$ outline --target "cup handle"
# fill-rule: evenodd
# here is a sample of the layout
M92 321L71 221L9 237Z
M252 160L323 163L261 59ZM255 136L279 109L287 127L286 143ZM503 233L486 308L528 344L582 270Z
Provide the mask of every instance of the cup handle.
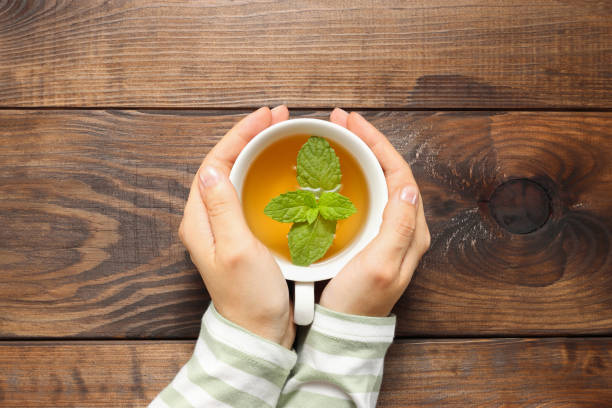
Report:
M294 288L294 322L298 325L308 325L312 323L314 315L314 282L300 282L296 281Z

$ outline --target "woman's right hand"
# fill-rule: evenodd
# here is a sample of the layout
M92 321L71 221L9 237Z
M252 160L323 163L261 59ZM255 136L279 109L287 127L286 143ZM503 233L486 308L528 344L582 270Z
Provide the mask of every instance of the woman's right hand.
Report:
M289 113L285 105L272 109L262 108L245 117L231 129L206 157L193 181L179 230L179 235L199 271L217 310L223 317L260 336L280 344L287 348L291 348L295 335L295 329L287 284L277 263L270 252L251 232L245 220L237 193L229 178L230 171L238 155L251 138L269 126L288 119Z
M337 108L329 116L331 121L344 127L356 134L367 144L374 153L382 167L386 180L389 194L379 234L358 254L326 285L319 303L329 309L349 314L368 316L387 316L407 287L422 256L428 250L430 243L430 235L423 211L423 203L416 183L409 166L384 135L357 112L348 113Z

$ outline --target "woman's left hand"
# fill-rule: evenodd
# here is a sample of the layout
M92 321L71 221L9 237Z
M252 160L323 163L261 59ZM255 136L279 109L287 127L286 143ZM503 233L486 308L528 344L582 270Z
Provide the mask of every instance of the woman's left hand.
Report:
M321 297L320 304L335 311L358 315L373 316L387 316L407 287L421 258L430 246L430 236L418 187L408 164L383 134L357 112L348 113L340 109L335 109L330 116L331 121L344 127L356 134L369 146L378 160L385 175L389 194L379 234L340 271L326 286Z

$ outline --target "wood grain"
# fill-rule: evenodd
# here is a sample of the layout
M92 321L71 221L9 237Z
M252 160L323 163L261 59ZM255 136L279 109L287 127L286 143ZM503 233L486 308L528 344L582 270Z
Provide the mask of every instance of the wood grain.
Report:
M194 346L193 341L171 342L137 341L69 342L22 342L0 342L0 406L8 407L144 407L169 383L192 354Z
M399 332L423 336L505 335L550 335L556 333L611 333L612 326L612 204L608 198L612 189L612 141L609 128L611 114L539 113L522 113L494 114L482 113L381 114L370 118L392 141L412 166L423 195L433 242L408 290L396 307L399 319ZM499 225L491 215L488 201L497 187L513 179L531 179L544 189L551 200L552 214L544 226L529 234L514 234Z
M612 341L608 338L577 339L573 338L552 338L546 339L449 340L445 341L403 341L392 346L386 359L384 380L381 389L378 407L404 407L485 407L594 408L609 407L612 400Z
M181 111L16 110L0 112L0 337L5 338L195 338L207 299L199 277L176 235L189 185L201 159L243 112ZM612 203L609 198L612 187L612 113L369 112L365 115L381 129L410 163L421 188L433 242L409 288L396 308L399 336L516 336L612 334ZM488 204L496 187L513 178L533 180L550 198L552 213L543 226L530 234L513 234L495 221ZM325 112L293 112L294 116L324 117Z
M577 407L607 407L612 399L612 338L572 339L546 339L449 340L402 341L392 346L386 360L385 371L378 407ZM58 407L75 406L84 407L145 406L174 376L191 355L194 342L117 341L91 342L5 342L0 344L0 403L4 406L32 407L49 406Z
M450 3L442 0L374 2L363 0L333 2L260 0L253 2L224 0L188 2L133 0L113 1L33 1L1 0L0 5L0 106L27 107L250 107L284 102L292 106L320 108L335 106L403 108L491 108L612 107L612 8L609 2L565 1L560 0L530 1L463 0Z

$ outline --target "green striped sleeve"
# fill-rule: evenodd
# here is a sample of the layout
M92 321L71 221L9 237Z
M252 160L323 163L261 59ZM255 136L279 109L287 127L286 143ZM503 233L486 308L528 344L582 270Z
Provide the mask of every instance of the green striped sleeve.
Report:
M297 359L296 353L268 340L262 338L238 326L221 316L211 304L202 318L202 326L193 355L172 381L150 404L149 408L198 408L202 407L227 408L272 408L277 406L281 390Z
M380 358L384 357L389 346L388 342L372 342L368 343L352 340L347 340L331 335L326 334L315 330L310 330L305 338L304 343L324 352L334 355L340 355L361 358Z
M267 361L240 351L222 342L215 339L203 324L200 333L200 338L204 340L210 349L218 360L255 376L261 377L281 388L289 374L289 370L280 369Z
M395 318L392 314L390 317L379 317L365 316L353 315L339 312L331 310L319 305L316 305L316 309L318 313L343 320L343 321L347 321L359 323L363 323L369 325L382 326L395 325Z
M278 407L315 407L319 406L332 407L375 407L382 380L384 357L393 339L396 321L395 317L371 317L350 315L333 311L317 305L312 325L299 333L298 342L298 361L283 389Z
M178 392L171 386L167 386L160 394L161 398L165 404L171 407L182 408L193 408L191 404Z
M312 408L355 408L355 403L347 399L332 397L316 393L305 391L295 391L290 393L282 395L279 401L278 407L289 407Z
M307 382L317 378L317 381L325 382L350 391L359 393L379 391L382 379L382 372L378 375L370 374L346 374L332 373L317 369L306 363L301 363L296 365L295 369L295 373L291 378L300 382Z
M197 359L193 358L187 363L188 373L188 377L190 381L200 387L215 399L231 406L246 406L254 408L274 408L262 400L248 393L233 387L222 380L208 373L202 368Z

